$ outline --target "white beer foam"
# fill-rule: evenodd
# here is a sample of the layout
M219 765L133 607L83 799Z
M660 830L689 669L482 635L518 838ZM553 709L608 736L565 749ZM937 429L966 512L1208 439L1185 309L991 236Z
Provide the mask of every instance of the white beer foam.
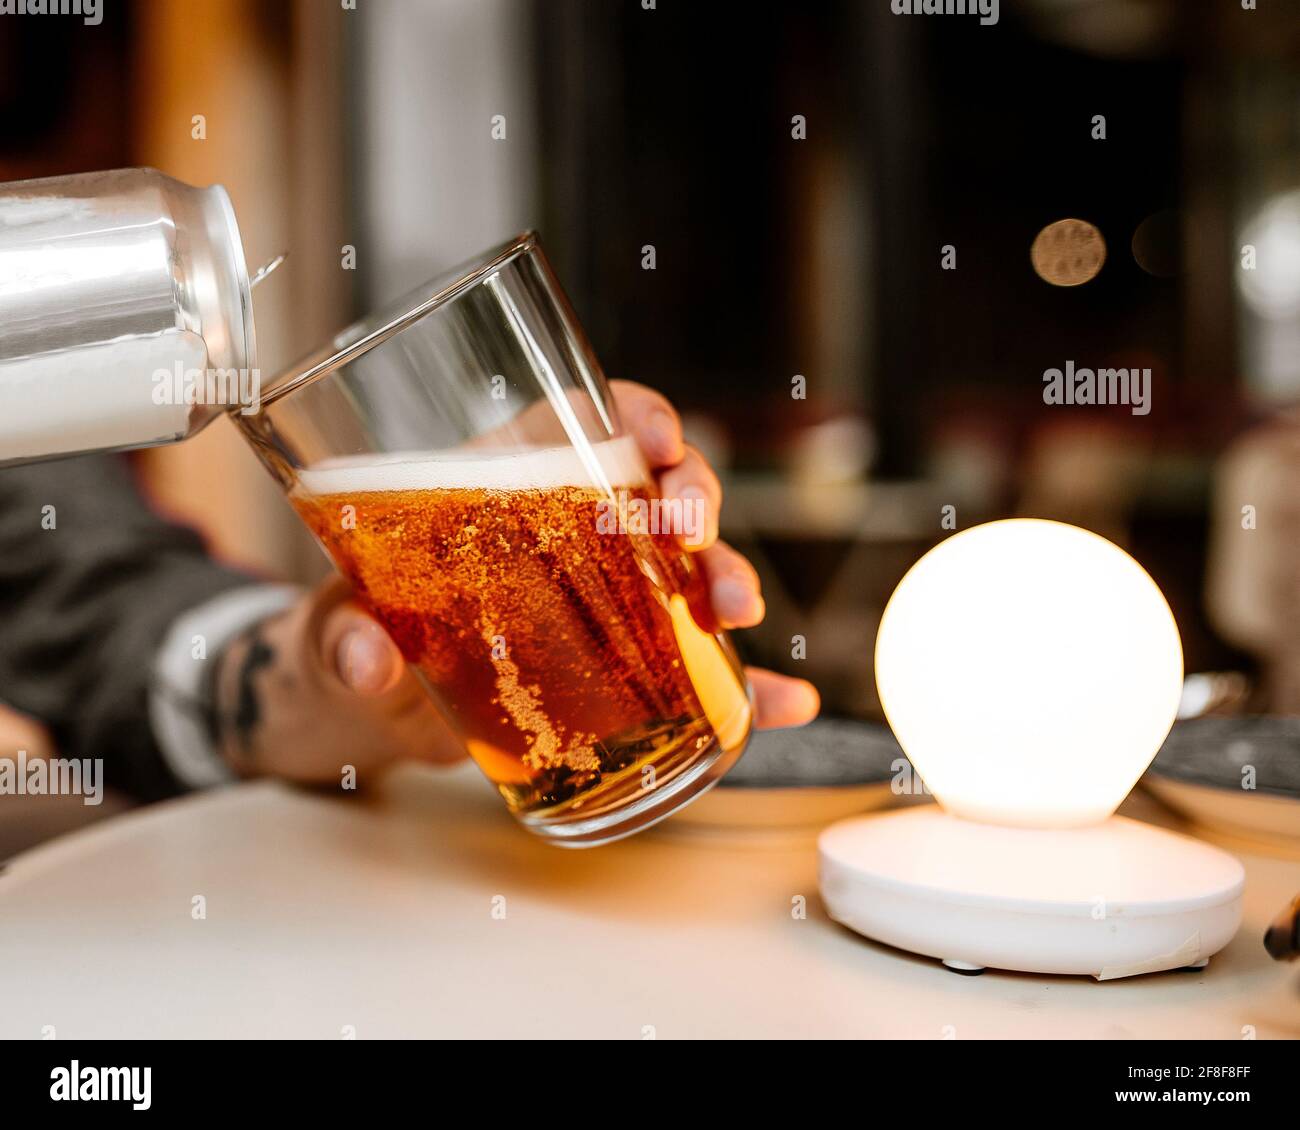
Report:
M300 489L313 495L441 489L477 489L502 491L567 487L634 487L648 481L644 462L633 437L624 436L592 444L590 464L576 447L452 451L443 453L413 452L352 456L326 460L298 474Z

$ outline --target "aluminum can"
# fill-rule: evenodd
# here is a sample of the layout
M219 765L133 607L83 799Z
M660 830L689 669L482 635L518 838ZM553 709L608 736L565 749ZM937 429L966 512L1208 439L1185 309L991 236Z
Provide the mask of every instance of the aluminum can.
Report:
M255 410L259 390L250 281L233 207L223 187L191 187L152 169L127 169L0 184L0 464L97 451L149 446L183 440L229 409Z

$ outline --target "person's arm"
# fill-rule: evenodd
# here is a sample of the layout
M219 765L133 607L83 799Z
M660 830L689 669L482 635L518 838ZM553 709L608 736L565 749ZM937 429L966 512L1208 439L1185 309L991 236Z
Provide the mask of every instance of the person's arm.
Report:
M237 776L274 776L310 784L337 783L346 764L364 781L400 758L445 763L467 755L387 635L356 603L339 577L308 594L262 584L210 561L195 533L166 523L144 506L122 461L100 457L0 470L0 699L46 723L64 757L103 757L108 780L142 797L163 796ZM611 388L623 419L668 498L705 498L704 536L689 545L709 584L714 616L724 628L752 627L764 616L757 574L741 555L717 539L720 484L700 454L683 442L680 419L667 400L644 386L617 380ZM758 728L803 724L818 710L817 692L805 681L750 667ZM46 506L53 506L53 528L42 527Z
M208 737L202 698L225 640L294 600L295 591L262 584L211 559L194 531L164 521L145 506L124 458L97 456L0 469L0 699L37 719L49 729L60 757L103 759L106 782L145 799L166 796L228 776Z

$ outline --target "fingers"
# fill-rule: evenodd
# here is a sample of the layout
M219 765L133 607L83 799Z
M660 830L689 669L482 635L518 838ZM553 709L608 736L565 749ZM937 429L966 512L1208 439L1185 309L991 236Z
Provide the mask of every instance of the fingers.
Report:
M758 729L770 729L802 725L812 720L820 710L820 697L815 687L805 680L782 675L763 669L750 667L745 670L754 693L755 724Z
M661 394L645 386L625 380L612 380L610 384L611 393L625 428L635 437L642 452L653 471L675 466L685 457L680 418L669 401Z
M396 646L383 628L354 603L345 601L327 611L320 629L321 653L326 668L334 673L345 687L365 697L380 696L392 690L401 678L404 668L402 657Z
M364 703L364 713L375 719L390 754L400 759L411 759L444 765L463 760L468 753L405 663L401 653L384 628L346 595L351 591L342 585L342 591L328 587L319 597L327 605L319 628L320 652L326 669L338 679L344 689L356 694Z
M765 604L761 595L759 578L755 570L745 557L724 542L718 541L708 549L699 554L697 558L703 567L709 588L711 604L721 626L728 628L741 628L752 627L761 621L765 613Z
M406 665L398 649L382 626L351 600L345 600L326 611L320 627L320 649L326 669L337 678L342 687L360 699L350 717L352 729L373 732L377 747L383 747L385 759L410 759L446 765L465 758L466 752Z
M402 663L400 655L388 636L378 625L358 615L355 625L346 628L336 651L337 670L343 683L359 694L367 696L379 696L391 690L402 675ZM347 614L341 613L339 619L344 618Z
M683 440L680 418L668 400L658 392L633 382L617 380L609 383L625 427L635 438L651 469L659 473L659 491L664 499L682 503L683 529L676 531L682 546L694 552L711 546L717 540L722 491L717 475L698 451Z
M662 497L670 503L680 500L681 528L674 531L683 547L695 553L714 544L717 539L722 492L720 482L712 469L696 449L686 444L683 460L676 466L663 472L659 478L659 490Z

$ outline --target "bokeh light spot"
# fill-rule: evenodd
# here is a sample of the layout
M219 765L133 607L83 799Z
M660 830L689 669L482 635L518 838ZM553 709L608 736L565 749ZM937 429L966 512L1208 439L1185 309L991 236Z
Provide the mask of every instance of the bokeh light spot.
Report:
M1072 218L1061 220L1048 225L1039 232L1031 248L1031 259L1035 272L1045 281L1052 285L1065 287L1078 286L1091 280L1099 273L1106 258L1106 245L1099 229L1086 221Z

